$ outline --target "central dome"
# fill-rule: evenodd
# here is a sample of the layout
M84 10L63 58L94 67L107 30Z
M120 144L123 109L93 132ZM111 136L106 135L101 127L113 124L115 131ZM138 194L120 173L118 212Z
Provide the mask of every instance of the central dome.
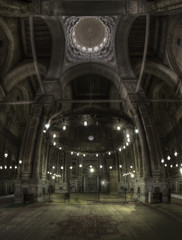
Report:
M103 22L98 18L94 17L85 17L81 19L80 19L73 29L73 42L75 43L76 47L80 48L83 51L93 52L97 51L104 46L107 40L107 29Z

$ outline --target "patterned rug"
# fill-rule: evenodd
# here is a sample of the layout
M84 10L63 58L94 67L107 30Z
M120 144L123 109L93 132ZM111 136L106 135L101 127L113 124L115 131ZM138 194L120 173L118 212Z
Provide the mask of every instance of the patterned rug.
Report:
M67 220L57 223L61 236L68 237L74 236L76 240L77 239L95 240L104 237L114 236L118 236L119 234L117 227L118 224L117 221L113 220L111 216L106 216L90 215L86 215L84 216L69 216Z

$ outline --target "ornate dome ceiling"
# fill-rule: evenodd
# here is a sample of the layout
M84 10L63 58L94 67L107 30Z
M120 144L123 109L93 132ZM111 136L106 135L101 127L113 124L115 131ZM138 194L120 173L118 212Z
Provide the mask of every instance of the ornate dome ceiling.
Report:
M114 46L115 26L117 19L116 17L108 17L104 16L92 17L81 17L73 16L71 17L64 17L63 19L66 35L65 33L66 39L66 57L64 65L64 68L68 68L72 65L76 63L91 59L94 61L100 61L115 64L114 51Z
M75 26L74 26L72 35L73 37L73 41L76 47L81 49L81 51L88 52L96 52L100 49L104 47L108 39L108 33L107 28L104 24L99 18L95 17L84 17L80 19Z

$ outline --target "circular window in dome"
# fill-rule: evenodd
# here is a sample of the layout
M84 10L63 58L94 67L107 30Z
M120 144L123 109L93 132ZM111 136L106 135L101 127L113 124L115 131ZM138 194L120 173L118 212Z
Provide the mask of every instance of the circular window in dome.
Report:
M84 52L92 53L97 52L103 48L106 44L108 40L108 33L106 25L98 18L96 17L82 17L76 24L73 29L72 36L74 45L79 49Z

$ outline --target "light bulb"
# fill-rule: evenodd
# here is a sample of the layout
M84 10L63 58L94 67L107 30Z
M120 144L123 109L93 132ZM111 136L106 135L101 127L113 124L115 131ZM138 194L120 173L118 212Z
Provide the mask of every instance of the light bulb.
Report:
M179 155L178 154L175 150L174 155L175 156Z
M102 164L101 166L100 164L100 168L103 168Z
M135 132L136 134L140 132L139 131L138 129L135 129Z
M73 155L73 152L71 152L71 155Z
M92 168L90 168L90 172L93 173L95 170Z
M120 153L122 150L122 148L119 148Z
M66 128L66 125L63 125L63 129L65 132Z
M109 166L110 169L112 169L112 166Z
M53 142L54 147L56 144L56 142Z
M53 138L56 138L56 134L53 134Z
M61 167L62 171L64 168L62 165Z
M97 152L96 157L98 157L98 153Z
M84 124L85 127L86 125L87 127L88 123L85 119Z
M74 167L70 166L70 170L71 169Z
M82 164L80 164L79 167L82 168Z
M119 165L119 168L122 168L122 165Z
M164 163L164 159L161 159L161 163Z
M108 152L108 155L111 155L111 152Z
M118 124L117 129L119 132L121 128Z
M50 124L46 124L45 127L47 130L50 126Z
M172 158L169 156L168 155L167 160L170 160Z

